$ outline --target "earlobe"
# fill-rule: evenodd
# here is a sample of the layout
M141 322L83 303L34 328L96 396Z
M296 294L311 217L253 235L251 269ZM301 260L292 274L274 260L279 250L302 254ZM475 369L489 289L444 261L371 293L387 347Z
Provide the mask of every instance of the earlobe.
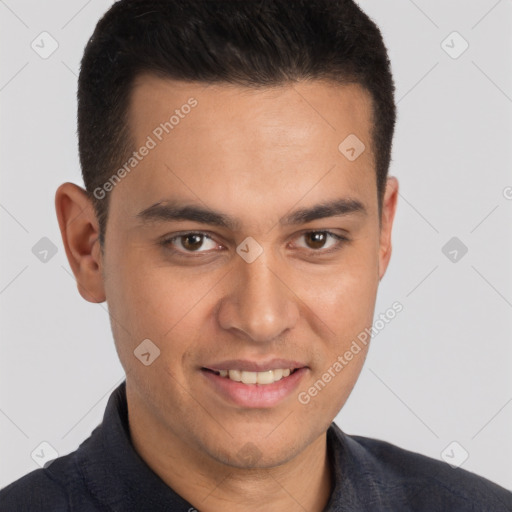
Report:
M396 211L399 187L399 183L396 177L389 176L387 180L382 209L380 240L379 255L379 280L381 280L385 273L388 266L392 250L391 236L393 223Z
M55 197L55 207L63 243L70 266L77 281L78 292L88 302L99 303L106 300L103 281L101 252L99 245L99 227L92 203L84 189L72 183L68 182L58 186Z

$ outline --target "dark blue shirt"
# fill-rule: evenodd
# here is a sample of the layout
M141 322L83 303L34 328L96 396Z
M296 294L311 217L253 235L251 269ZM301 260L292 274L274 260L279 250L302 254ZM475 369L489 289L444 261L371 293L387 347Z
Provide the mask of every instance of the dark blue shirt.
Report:
M102 422L76 451L53 460L43 468L35 470L12 483L0 491L0 512L62 512L66 511L87 512L107 511L130 512L162 512L195 510L193 506L178 495L156 475L135 451L130 439L126 398L125 380L110 396ZM406 450L380 440L345 434L333 422L327 432L328 453L334 477L334 486L325 512L360 512L364 511L389 512L415 511L430 512L499 512L512 511L512 493L490 481L460 468L455 469L446 463Z

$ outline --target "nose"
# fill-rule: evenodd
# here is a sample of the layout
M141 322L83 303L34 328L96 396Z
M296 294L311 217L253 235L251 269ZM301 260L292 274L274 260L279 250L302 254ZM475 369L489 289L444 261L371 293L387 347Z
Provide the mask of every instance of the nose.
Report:
M256 343L267 343L279 338L285 332L292 329L298 321L299 315L298 298L287 282L285 274L279 265L267 258L265 251L255 261L249 263L240 258L235 269L230 274L228 291L221 301L218 311L218 319L222 328L227 330L236 331L250 341Z

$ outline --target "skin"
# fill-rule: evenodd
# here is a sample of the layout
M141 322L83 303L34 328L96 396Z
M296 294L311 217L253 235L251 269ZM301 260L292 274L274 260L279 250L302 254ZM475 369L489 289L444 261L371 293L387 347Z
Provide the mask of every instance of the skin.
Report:
M199 103L111 192L104 256L99 248L97 219L83 188L64 182L56 192L56 209L66 253L82 297L91 302L108 302L115 345L126 374L130 432L135 449L159 477L199 510L210 511L308 510L322 511L333 488L326 450L326 431L352 391L367 355L367 345L307 404L300 403L296 395L313 385L364 330L372 325L377 291L390 259L392 226L397 203L398 180L389 176L379 223L374 157L371 146L371 97L357 84L341 86L318 80L256 90L235 86L176 82L141 74L133 87L128 119L136 149L140 147L156 127L193 96ZM308 367L297 390L274 407L254 408L235 406L216 393L199 368L217 361L232 359L267 360L275 357L301 361ZM238 218L240 228L235 230L188 221L142 223L135 215L154 203L175 198ZM343 196L359 200L367 211L282 227L278 220L291 211ZM349 161L337 147L350 134L356 134L367 148L355 161ZM134 355L134 349L147 337L160 348L160 356L146 367ZM263 248L263 253L250 264L238 255L235 248L250 236ZM165 247L157 243L165 237L194 230L209 234L190 248L182 238ZM341 243L329 237L316 243L307 230L328 230L350 238ZM170 251L171 246L183 255L179 257ZM328 254L324 251L337 246L338 250Z

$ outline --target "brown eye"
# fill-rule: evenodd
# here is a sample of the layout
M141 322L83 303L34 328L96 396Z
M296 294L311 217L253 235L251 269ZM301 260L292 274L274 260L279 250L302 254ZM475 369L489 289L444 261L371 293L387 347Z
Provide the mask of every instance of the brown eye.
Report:
M214 249L218 246L211 237L204 233L198 232L189 232L174 236L161 242L164 247L167 247L177 253L186 254L190 254L194 253L203 254L212 251L204 250L205 249ZM212 246L205 248L205 242L210 242Z
M302 234L299 238L304 238L306 244L305 249L310 249L312 253L316 252L320 254L331 252L341 248L344 242L349 242L348 238L329 231L311 231ZM326 243L329 244L329 239L331 239L332 243L326 247Z
M189 251L194 251L200 248L203 243L203 235L197 234L187 234L178 238L181 240L181 244L183 248Z
M313 232L309 233L305 233L305 239L308 240L308 247L314 249L321 249L325 243L327 238L327 236L325 232Z

